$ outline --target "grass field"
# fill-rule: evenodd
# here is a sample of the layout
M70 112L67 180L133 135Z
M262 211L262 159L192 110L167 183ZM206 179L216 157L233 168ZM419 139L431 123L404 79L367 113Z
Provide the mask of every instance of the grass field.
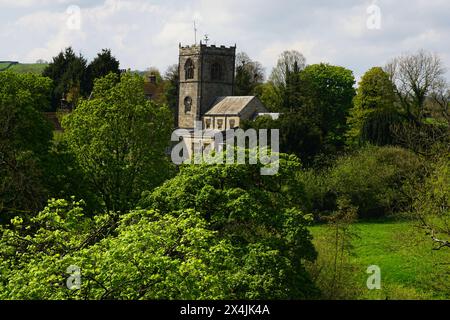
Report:
M20 64L22 63L11 66L8 70L11 71L19 73L31 73L42 74L43 71L47 65L48 64ZM7 66L9 64L6 64L0 63L0 69L1 69Z
M444 248L438 251L434 250L430 239L424 234L423 230L417 229L414 223L407 221L382 221L380 222L361 222L354 225L351 229L359 236L352 240L353 250L349 260L355 270L350 285L360 287L361 293L358 298L365 299L450 299L450 250ZM368 290L366 286L367 277L371 276L365 272L370 265L378 265L381 270L381 290ZM310 229L314 236L314 242L321 255L321 248L325 248L324 243L327 232L327 226L314 226Z

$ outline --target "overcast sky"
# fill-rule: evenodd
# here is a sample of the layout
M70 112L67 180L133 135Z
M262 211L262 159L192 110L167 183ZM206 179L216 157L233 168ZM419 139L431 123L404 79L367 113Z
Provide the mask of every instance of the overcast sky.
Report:
M208 33L211 44L224 45L237 45L238 51L244 51L253 59L262 63L268 74L283 50L294 49L304 53L308 64L323 62L344 66L353 70L358 77L371 67L384 64L390 59L404 52L413 52L421 48L438 53L450 70L450 0L341 0L337 1L311 0L150 0L0 0L0 60L17 60L21 62L34 62L39 59L49 60L65 47L70 46L90 59L103 48L110 48L121 63L121 67L143 70L153 65L163 71L178 60L178 44L194 44L194 33L193 20L197 22L198 40ZM375 5L380 8L381 17L380 26L376 24L378 18ZM77 6L81 10L78 24Z

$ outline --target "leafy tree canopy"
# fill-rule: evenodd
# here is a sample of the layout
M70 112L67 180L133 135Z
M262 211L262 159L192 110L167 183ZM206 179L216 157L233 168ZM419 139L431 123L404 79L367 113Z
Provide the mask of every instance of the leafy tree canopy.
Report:
M300 162L293 156L281 155L279 175L259 177L259 167L254 165L183 166L179 175L143 197L140 205L149 209L139 209L123 215L117 219L109 214L90 218L84 217L83 203L63 200L50 201L48 207L31 220L32 230L20 218L12 219L10 228L3 230L0 249L0 298L79 299L295 299L315 297L317 291L303 265L304 260L314 260L316 255L307 226L311 219L295 207L301 198L301 188L293 178L292 171L298 169ZM81 268L81 289L73 291L66 289L67 269L70 265ZM28 286L17 286L25 282Z
M264 79L264 69L260 63L256 61L252 61L246 53L242 52L237 54L236 59L236 68L235 83L234 94L238 96L247 96L254 95L255 87L262 83Z
M127 74L122 75L120 79L117 74L111 74L96 81L91 99L81 101L77 109L63 120L63 126L66 130L65 137L69 147L74 154L90 183L102 200L108 211L125 211L132 208L142 191L151 189L166 179L169 172L170 165L165 153L170 137L172 116L167 106L159 106L146 99L143 89L143 78L137 75Z
M105 76L112 72L112 73L119 74L120 70L119 68L120 64L118 60L113 56L110 49L103 49L101 53L98 53L96 58L88 65L87 70L87 89L90 94L93 88L94 80Z
M46 120L41 112L49 102L50 92L52 83L50 79L31 74L18 74L10 72L2 72L0 76L0 181L0 213L9 212L34 210L40 208L45 201L45 187L42 182L42 163L49 150L52 136L51 124Z
M52 99L51 110L56 110L60 105L62 99L66 99L70 103L75 104L80 96L87 94L88 88L86 69L87 67L87 61L81 54L77 56L71 47L67 47L64 52L60 52L44 70L43 75L53 80L54 84L52 95Z
M328 146L337 147L342 146L346 129L346 121L349 111L352 106L352 101L355 95L355 91L354 87L355 81L352 71L343 67L320 63L322 64L308 65L300 74L302 86L302 99L303 103L302 112L316 122L324 134L325 142Z
M388 74L379 67L374 67L365 73L360 81L354 101L354 107L350 110L350 115L348 120L349 128L347 141L349 145L354 145L363 142L369 142L375 144L386 144L392 142L392 135L390 131L390 125L396 122L399 114L395 107L396 101L394 87Z
M314 293L314 289L301 261L305 259L315 259L315 253L307 227L309 216L303 214L300 210L304 197L302 186L298 184L292 172L299 169L300 164L296 157L280 154L280 170L276 176L260 176L259 165L197 165L183 166L179 174L151 193L145 193L139 205L144 208L150 208L166 212L182 212L191 208L199 213L208 223L208 229L216 231L218 239L229 242L233 248L228 255L237 259L235 262L238 269L255 274L252 282L243 282L233 289L235 296L227 297L250 297L248 291L258 290L258 294L252 292L252 297L283 298L291 297L301 298ZM265 277L268 281L261 281ZM235 275L239 277L242 273Z

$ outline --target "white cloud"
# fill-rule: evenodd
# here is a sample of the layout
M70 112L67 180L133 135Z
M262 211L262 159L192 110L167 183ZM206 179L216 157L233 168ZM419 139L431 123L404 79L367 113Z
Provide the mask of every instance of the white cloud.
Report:
M19 8L41 6L51 4L66 4L71 2L71 0L0 0L0 5L3 9L10 8L14 8L19 7Z
M210 43L229 45L237 44L239 51L246 51L252 58L260 60L269 72L282 51L290 49L300 50L306 57L309 64L323 61L345 66L353 70L359 75L372 66L382 64L393 56L420 48L440 53L448 66L450 47L450 2L446 0L376 0L382 11L382 22L380 31L366 29L367 7L374 1L348 0L341 1L309 0L282 0L275 2L266 2L254 0L234 0L222 1L200 0L92 0L36 0L12 1L0 0L0 41L9 45L0 47L0 58L15 57L21 61L33 61L39 58L49 59L67 46L71 45L90 59L103 48L110 48L121 62L122 67L144 69L152 65L164 70L168 65L178 62L178 43L189 44L194 41L193 20L197 22L199 40L206 32L211 39ZM69 30L66 25L67 14L64 10L72 4L81 6L82 22L81 31Z

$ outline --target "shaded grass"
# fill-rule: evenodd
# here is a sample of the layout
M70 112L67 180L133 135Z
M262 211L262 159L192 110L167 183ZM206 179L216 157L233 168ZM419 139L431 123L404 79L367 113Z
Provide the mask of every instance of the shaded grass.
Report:
M433 250L432 241L412 221L386 221L363 222L355 223L352 227L359 237L352 240L353 250L350 261L356 270L349 285L355 287L360 294L357 298L362 299L450 299L450 250L445 248L438 251ZM367 290L366 282L369 275L366 271L370 265L378 265L381 270L381 290ZM322 250L328 250L324 243L327 226L323 225L310 227L314 237L314 243L320 255Z

